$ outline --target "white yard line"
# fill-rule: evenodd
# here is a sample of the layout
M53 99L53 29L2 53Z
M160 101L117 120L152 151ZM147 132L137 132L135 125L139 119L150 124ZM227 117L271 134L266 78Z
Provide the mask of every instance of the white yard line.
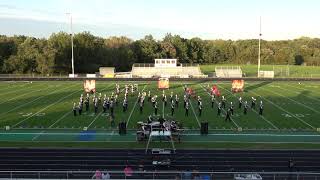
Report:
M6 112L1 113L0 116L1 116L8 113L20 108L25 106L38 100L39 99L43 98L56 92L57 91L59 91L67 88L58 89L58 88L56 89L50 93L43 96L41 96L33 100L26 103L20 104L22 105L17 106L14 108ZM49 89L48 87L47 89Z
M259 117L260 117L269 124L275 129L279 130L280 129L271 122L263 116L260 116L257 111L255 109L251 109L258 115L259 115ZM237 96L236 96L230 91L226 89L221 86L217 85L226 91L230 93L228 94L230 94L235 97L237 98Z
M126 127L128 127L129 122L134 111L139 99L139 97L138 97L134 105L133 109L132 109L128 118L126 122ZM141 91L142 93L147 85L144 85L144 87Z
M95 119L99 119L97 118L104 112L102 111L96 116L95 117L87 127L88 128L97 120Z
M24 84L20 84L15 86L11 86L6 88L1 88L1 91L10 91L10 89L22 88L23 87L31 83L26 83Z
M34 141L46 131L44 130L39 133L39 134L32 138L32 141Z
M29 94L41 91L49 89L50 87L45 88L47 89L40 89L32 91L26 92L28 93L21 94L12 98L2 102L0 102L0 105L8 102L12 100L16 99L20 97L22 97Z
M63 100L76 93L80 91L82 91L82 89L77 91L76 91L70 94L59 99L53 103L52 103L38 111L38 112L35 113L30 116L28 116L28 117L13 125L12 127L15 127L20 124L34 116L39 113L58 103ZM75 87L77 85L76 83ZM71 87L73 87L72 85Z
M279 109L287 113L288 114L289 114L293 117L297 119L306 125L312 128L312 129L316 129L316 128L302 119L294 115L280 106L267 99L262 96L261 96L258 94L252 91L251 92L252 94L256 94L255 95L260 97L264 99Z
M263 90L267 91L274 94L278 95L287 99L306 108L313 111L314 112L320 114L320 112L310 107L295 100L283 95L279 93L274 92L266 89L267 88L263 88Z
M241 127L234 121L232 117L230 117L231 120L237 128ZM210 97L210 93L208 93L204 87L200 84L198 84L201 88L202 86L202 88ZM225 113L226 113L225 109L221 108ZM215 99L215 102L218 106L218 103Z
M1 93L0 96L6 95L9 94L18 92L22 90L27 90L25 89L33 88L44 84L38 84L33 86L32 86L21 89L13 90L15 91L10 91L6 93Z
M59 122L73 111L69 111L67 112L53 123L47 128L52 128L53 126Z

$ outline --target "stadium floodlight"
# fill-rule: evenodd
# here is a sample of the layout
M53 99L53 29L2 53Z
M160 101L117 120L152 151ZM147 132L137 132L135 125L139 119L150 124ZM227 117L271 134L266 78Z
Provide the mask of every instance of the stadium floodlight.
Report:
M72 20L72 14L70 13L66 13L66 15L70 16L70 28L71 42L71 49L72 59L71 57L72 65L72 77L74 77L74 59L73 44L73 35Z
M261 33L261 15L260 17L260 21L259 36L259 45L258 60L258 78L260 75L260 64L261 56L260 58L261 54L261 38L262 34Z

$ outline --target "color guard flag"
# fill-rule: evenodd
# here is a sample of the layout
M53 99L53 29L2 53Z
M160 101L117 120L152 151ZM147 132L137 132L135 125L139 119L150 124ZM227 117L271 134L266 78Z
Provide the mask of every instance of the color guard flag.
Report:
M83 85L84 87L84 91L88 93L92 93L96 92L96 88L95 87L96 81L94 80L84 80Z
M242 92L244 89L244 80L233 80L232 83L232 89L231 87L232 92Z
M158 81L158 88L161 89L168 89L169 87L169 78L159 78Z
M211 90L211 95L213 95L214 93L214 95L219 97L220 95L220 91L219 91L217 86L215 85L214 84Z

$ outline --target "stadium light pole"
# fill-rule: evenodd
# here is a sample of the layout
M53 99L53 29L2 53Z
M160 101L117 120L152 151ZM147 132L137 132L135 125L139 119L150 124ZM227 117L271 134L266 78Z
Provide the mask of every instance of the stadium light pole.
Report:
M261 35L262 37L261 30L261 15L260 17L260 21L259 24L260 22L259 33L259 45L258 60L258 78L260 75L260 67L261 53Z
M72 77L74 77L74 58L73 43L73 35L72 20L72 14L71 13L67 13L65 14L70 16L70 27L71 35L70 33L71 37L71 49L72 59L71 57L72 65Z

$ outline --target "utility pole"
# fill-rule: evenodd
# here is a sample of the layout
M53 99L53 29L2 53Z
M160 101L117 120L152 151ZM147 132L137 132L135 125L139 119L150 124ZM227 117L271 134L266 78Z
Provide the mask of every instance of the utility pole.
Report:
M261 30L261 15L260 17L260 21L259 36L259 45L258 60L258 78L260 75L260 67L261 53L261 35L262 37Z
M71 57L72 65L72 77L74 77L74 58L73 43L73 34L72 19L72 14L70 13L65 13L70 16L70 29L71 35L70 33L71 37L71 49L72 59Z

